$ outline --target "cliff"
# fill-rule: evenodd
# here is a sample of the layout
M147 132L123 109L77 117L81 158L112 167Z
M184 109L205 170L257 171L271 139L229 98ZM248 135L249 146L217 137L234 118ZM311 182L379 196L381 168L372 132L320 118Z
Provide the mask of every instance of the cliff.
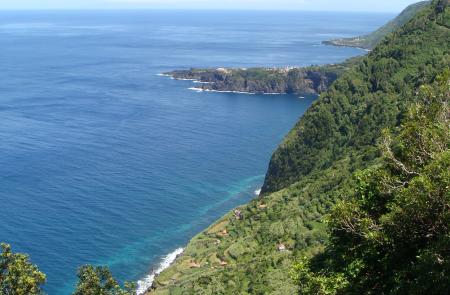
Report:
M226 91L256 93L269 94L287 94L291 93L306 94L319 94L325 91L338 77L355 63L355 59L351 59L346 62L338 65L331 65L284 69L282 68L261 68L239 69L227 69L223 68L213 69L201 69L179 70L163 73L176 79L185 79L194 80L198 82L196 86L199 90L212 91Z

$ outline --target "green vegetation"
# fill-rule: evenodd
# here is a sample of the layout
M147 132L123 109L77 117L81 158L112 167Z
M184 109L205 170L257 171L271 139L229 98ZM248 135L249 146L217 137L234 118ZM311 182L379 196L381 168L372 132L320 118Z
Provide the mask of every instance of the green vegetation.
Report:
M1 246L2 252L0 255L0 295L36 295L45 294L42 288L46 281L46 275L39 271L38 267L30 262L28 255L17 253L13 253L9 245L2 243ZM125 283L125 289L121 288L117 281L113 278L111 273L107 267L96 267L89 265L80 267L78 274L79 281L78 281L74 295L134 295L136 288L135 283Z
M400 28L413 18L419 11L423 9L430 4L430 1L423 1L411 5L407 7L404 11L394 19L389 22L374 32L367 35L351 38L338 39L324 42L322 43L329 45L354 47L366 49L372 49L385 37L389 34Z
M164 73L177 79L190 79L199 81L204 83L196 86L203 90L248 92L251 93L296 93L303 94L307 93L318 94L325 92L334 81L350 68L359 62L360 57L350 59L343 63L336 65L313 66L300 68L261 68L239 69L201 69L179 70ZM351 38L340 39L322 42L329 45L356 47L366 49L373 49L384 38L400 28L407 23L422 10L430 5L430 1L423 1L409 6L399 15L394 19L374 32L368 35Z
M348 181L352 177L341 172L342 168L350 165L351 159L346 159L337 163L319 175L312 175L304 178L292 187L255 200L239 208L243 217L239 220L232 211L209 228L192 239L182 256L168 269L158 276L155 283L156 289L150 294L294 294L298 288L288 277L296 257L305 253L311 255L320 252L326 239L325 225L321 221L321 217L332 208L341 191L350 186ZM277 250L280 245L285 245L286 251Z
M381 134L382 129L397 126L408 107L416 99L414 94L420 85L428 84L450 64L450 27L449 8L439 12L436 4L423 10L413 19L401 29L391 34L385 39L367 56L335 82L312 106L288 135L272 157L263 188L264 194L280 190L298 181L307 175L321 171L341 159L351 155L354 159L352 163L352 171L367 167L379 154L374 145Z
M300 68L261 68L239 69L201 69L179 70L164 73L177 79L190 79L204 83L196 86L203 90L248 92L251 93L294 93L303 94L307 93L318 94L325 92L334 81L350 68L359 62L360 57L350 59L343 63L336 65L313 66ZM356 47L366 49L372 49L387 36L400 28L407 23L422 10L430 5L431 1L422 1L409 6L398 16L374 32L368 35L350 38L339 39L322 42L329 45Z
M371 167L356 174L357 182L354 195L344 199L333 209L327 220L330 236L329 242L324 252L310 259L304 258L294 266L294 277L300 287L300 294L450 294L450 288L450 135L450 73L449 71L431 87L422 87L421 92L421 102L412 106L405 121L398 130L391 132L386 129L380 142L384 157L384 164Z
M350 280L342 269L325 269L322 274L319 263L320 259L327 261L325 254L330 250L330 243L323 218L333 207L342 208L342 200L354 194L355 188L360 186L365 172L358 178L352 176L358 171L386 165L377 144L383 139L382 129L390 130L397 137L402 123L408 116L408 110L422 98L416 94L421 86L432 84L436 77L450 67L450 12L446 1L434 1L403 27L386 38L366 57L362 58L331 85L328 91L323 93L298 123L273 155L267 175L261 197L239 208L243 216L241 220L230 213L193 239L182 256L156 279L155 288L149 294L294 294L300 292L300 285L305 293L315 294L318 284L323 295L337 289L342 290L357 281ZM429 268L417 273L418 279L426 280L425 272L431 269L437 272L432 276L437 278L448 273L439 272L436 264L427 264L420 266ZM362 266L349 260L342 267L349 265L348 272L362 275ZM414 220L402 219L398 223L408 223L406 228L414 233L417 225ZM439 175L445 168L442 163L429 168L433 175ZM361 283L355 292L371 294L371 290ZM391 149L396 157L402 145L394 144ZM426 217L429 207L418 207L416 212L421 212ZM405 149L403 156L414 156L413 151ZM409 193L412 201L417 191L412 189ZM432 257L434 252L424 252L424 257ZM440 188L448 195L448 189L445 185ZM355 258L364 257L365 253L361 247L361 254ZM310 260L298 260L303 257L315 257ZM425 138L433 139L431 134L425 133ZM392 253L404 253L395 248ZM437 253L444 257L448 257L448 253ZM388 293L393 291L387 288L382 290ZM352 251L344 247L341 251ZM407 264L398 267L409 268ZM405 279L400 276L394 280ZM363 261L370 265L371 261Z
M2 253L0 255L0 294L9 295L35 295L42 294L41 286L45 283L46 279L45 275L39 271L37 267L30 262L27 255L17 253L13 253L10 246L6 244L1 244Z
M341 64L335 65L312 66L301 68L261 68L239 69L199 69L181 70L164 73L178 79L191 79L203 82L198 88L204 90L227 91L233 91L255 93L307 93L318 94L324 92L334 81L359 60L359 58L352 58Z
M450 181L449 127L450 10L448 0L434 0L401 28L390 34L378 44L368 56L353 60L312 106L283 141L272 157L260 198L238 208L240 213L231 212L191 240L184 253L173 265L158 276L151 294L428 294L450 294L450 226ZM4 245L0 260L0 285L2 294L39 294L46 277L21 254L12 254L8 246ZM127 284L122 289L107 268L84 266L78 272L79 281L74 294L132 294L133 285ZM264 79L268 73L260 70L245 71L248 79Z
M111 273L107 267L100 267L102 266L95 267L90 265L86 265L79 268L77 276L79 280L77 284L76 289L73 295L131 295L135 294L136 285L132 283L125 283L125 289L122 289L117 281L113 278Z

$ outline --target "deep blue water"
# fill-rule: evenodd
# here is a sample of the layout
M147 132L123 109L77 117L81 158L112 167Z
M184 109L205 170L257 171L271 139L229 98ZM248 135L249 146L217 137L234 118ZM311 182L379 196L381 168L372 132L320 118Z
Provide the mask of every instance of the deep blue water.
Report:
M109 265L120 280L137 280L147 274L164 255L183 245L195 234L233 207L254 197L253 191L261 185L272 151L311 103L314 97L199 93L186 89L192 86L191 82L173 80L155 75L166 70L193 67L219 67L284 66L335 63L362 52L356 49L321 46L320 40L368 33L393 16L381 14L348 14L285 12L197 12L193 11L25 12L0 12L0 239L13 245L14 250L29 253L33 261L48 275L48 294L69 294L74 283L77 266L88 263Z

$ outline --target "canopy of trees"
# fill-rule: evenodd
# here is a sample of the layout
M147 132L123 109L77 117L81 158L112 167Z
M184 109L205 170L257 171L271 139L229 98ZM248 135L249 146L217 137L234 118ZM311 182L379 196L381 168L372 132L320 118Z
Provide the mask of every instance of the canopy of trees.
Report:
M330 235L329 242L324 252L311 259L304 258L295 266L294 277L300 287L300 294L450 294L450 107L450 72L447 71L434 85L422 87L420 93L421 101L411 107L404 122L399 129L392 132L385 130L380 141L380 148L384 156L384 164L371 167L356 174L355 194L338 203L327 218Z

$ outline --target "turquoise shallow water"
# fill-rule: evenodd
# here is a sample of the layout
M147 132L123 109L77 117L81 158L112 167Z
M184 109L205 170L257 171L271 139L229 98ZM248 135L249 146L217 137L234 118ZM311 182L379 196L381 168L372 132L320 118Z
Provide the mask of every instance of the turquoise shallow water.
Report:
M249 95L222 93L198 93L187 89L193 85L188 81L176 81L155 75L167 70L199 66L204 67L234 66L238 67L299 65L333 63L361 53L358 49L326 47L319 43L323 40L369 32L387 20L391 15L370 14L366 15L288 12L102 11L80 12L0 12L0 205L0 241L11 243L15 250L28 253L48 276L48 294L69 294L73 287L77 266L87 263L107 264L120 280L137 280L148 274L164 255L185 244L191 237L230 209L251 199L261 184L272 151L311 103L315 97Z

